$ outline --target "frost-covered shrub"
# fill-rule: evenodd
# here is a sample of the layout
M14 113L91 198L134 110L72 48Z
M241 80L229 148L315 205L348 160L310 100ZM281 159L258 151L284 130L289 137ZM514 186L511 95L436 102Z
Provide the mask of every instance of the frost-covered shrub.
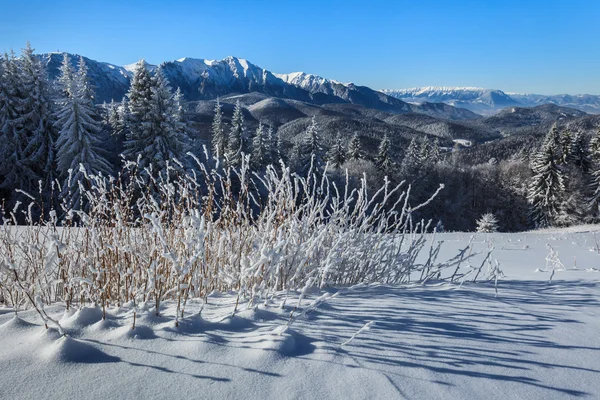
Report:
M31 210L36 206L34 200L25 210L23 204L5 212L0 230L0 290L10 304L38 306L61 300L68 307L90 303L102 306L132 304L135 312L142 304L159 314L163 300L177 301L177 318L182 317L189 298L203 298L213 291L237 291L238 299L250 302L269 299L275 291L332 285L350 285L363 282L401 283L415 279L443 279L446 270L453 278L470 253L463 249L458 257L442 262L436 261L441 244L425 234L433 229L428 222L412 220L413 212L427 205L431 199L418 206L409 206L410 185L393 185L386 180L378 191L367 190L366 177L356 189L330 182L327 173L302 177L292 173L287 166L269 166L261 175L250 172L248 157L244 157L240 168L208 168L196 158L196 170L186 173L149 174L139 170L139 164L130 161L118 177L87 176L79 187L87 205L84 211L70 209L66 203L46 221L34 221ZM28 214L28 227L17 226L16 214Z

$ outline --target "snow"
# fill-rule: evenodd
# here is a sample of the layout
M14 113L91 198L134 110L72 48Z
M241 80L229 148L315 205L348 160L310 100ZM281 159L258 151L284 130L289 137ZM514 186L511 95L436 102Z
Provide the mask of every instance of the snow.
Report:
M464 87L442 86L428 86L424 87L419 87L403 89L386 89L380 90L387 94L392 93L403 96L412 97L431 96L435 94L437 96L444 95L453 94L457 92L473 92L479 96L488 90L484 88L478 87Z
M472 146L472 142L470 140L462 139L454 139L453 142L465 147L470 147Z
M278 308L286 292L277 293L271 301L250 308L242 302L234 316L235 293L216 293L208 297L208 305L197 299L186 307L186 315L177 328L174 321L175 304L166 303L157 317L152 305L138 305L135 330L131 329L134 314L131 307L109 308L103 322L101 310L90 305L67 313L59 304L46 308L50 316L60 321L69 336L61 337L53 328L46 330L34 311L21 311L16 319L11 310L0 308L0 397L8 399L70 398L102 399L106 398L151 399L195 397L204 398L308 398L509 399L560 399L576 397L600 398L600 286L598 237L600 225L512 234L444 233L434 239L444 241L440 259L451 257L473 237L474 250L484 252L491 246L505 277L499 281L497 297L493 283L430 282L425 285L410 283L392 286L376 284L308 292L299 309L290 317L302 291L290 292L284 309ZM547 264L548 244L554 249L565 269L556 270L551 284Z

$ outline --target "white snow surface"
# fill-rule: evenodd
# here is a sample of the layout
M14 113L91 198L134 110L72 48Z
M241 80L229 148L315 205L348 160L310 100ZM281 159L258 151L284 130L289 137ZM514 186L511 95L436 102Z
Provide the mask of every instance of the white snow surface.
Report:
M136 330L131 330L132 308L110 308L104 322L101 311L89 305L68 313L58 304L47 309L51 316L59 318L68 336L60 337L55 329L45 330L34 311L21 311L17 320L10 309L0 309L0 399L84 398L89 399L237 398L266 399L531 399L600 398L600 226L578 229L508 234L474 234L474 250L484 251L493 245L494 255L506 277L499 281L497 298L493 283L463 283L433 282L392 286L375 284L310 292L295 314L298 318L286 329L290 314L300 293L291 293L284 309L278 307L285 293L278 293L266 307L249 308L243 303L234 317L235 294L229 293L211 295L200 316L201 300L186 306L186 318L175 328L173 304L166 304L158 318L150 306L138 314ZM443 240L441 259L448 258L467 245L472 233L448 233L437 235L434 240ZM546 262L549 244L557 253L566 269L556 272L550 284Z

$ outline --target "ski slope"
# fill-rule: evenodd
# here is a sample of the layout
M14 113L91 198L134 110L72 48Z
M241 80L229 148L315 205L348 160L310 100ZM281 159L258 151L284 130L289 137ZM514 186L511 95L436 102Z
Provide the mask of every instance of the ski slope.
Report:
M494 246L493 256L506 276L498 281L497 294L493 283L433 282L390 286L375 284L310 292L297 309L299 292L287 295L280 293L267 304L248 309L243 303L234 317L235 293L211 294L206 305L195 299L179 328L174 325L175 304L167 303L158 318L149 305L137 318L135 330L131 330L132 308L110 309L105 322L99 309L90 306L67 314L62 306L52 306L50 315L60 320L69 337L61 337L55 329L46 330L34 311L20 312L17 320L9 309L0 309L0 399L84 398L157 399L169 398L352 399L531 399L600 398L600 257L598 245L600 226L589 226L578 230L550 231L509 234L440 233L434 240L444 240L440 259L453 256L473 238L474 250L483 251ZM555 250L555 274L549 283L552 266L547 266L548 244Z

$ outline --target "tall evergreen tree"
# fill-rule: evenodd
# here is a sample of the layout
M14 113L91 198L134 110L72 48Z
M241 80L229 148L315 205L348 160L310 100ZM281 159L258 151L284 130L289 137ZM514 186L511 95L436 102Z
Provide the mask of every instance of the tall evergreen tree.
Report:
M41 186L43 192L50 193L49 188L55 177L55 155L54 146L56 139L56 132L54 128L53 105L51 88L45 68L40 59L34 55L34 50L28 42L20 59L20 76L21 90L20 103L18 109L18 139L24 146L18 165L19 172L26 180L22 188L27 191L34 192Z
M185 159L186 153L190 148L190 129L187 122L185 114L185 103L182 91L178 87L173 96L174 115L173 113L175 137L178 137L181 142L180 159L178 160L186 166Z
M121 114L120 108L118 104L112 100L108 107L108 123L110 128L111 134L118 137L122 137L124 133L124 121Z
M19 164L22 155L23 145L19 139L19 133L17 130L18 114L17 109L19 105L19 81L17 62L12 52L10 56L5 53L0 63L0 189L4 189L9 195L16 188L23 187L23 175L19 174L20 169Z
M279 164L279 160L280 160L282 156L281 151L281 146L280 137L279 133L274 131L272 122L270 123L267 134L269 146L269 155L268 164Z
M430 149L429 159L432 164L438 163L441 159L441 152L439 144L439 139L436 137L434 140L432 145Z
M228 139L225 133L223 124L222 115L222 107L218 98L214 110L214 117L212 125L212 146L213 156L216 157L222 158L225 156L228 144Z
M323 164L323 157L321 141L315 117L313 116L310 123L297 146L294 156L297 170L304 175L310 171L312 165L312 172L318 174L322 170Z
M580 131L578 131L573 134L573 138L571 148L571 158L576 167L584 174L587 174L590 170L592 162L590 155L590 147L586 141L586 136Z
M132 81L132 85L128 94L129 99L128 130L125 145L125 155L130 159L135 159L140 156L140 167L144 169L151 169L154 177L167 177L167 164L177 170L177 164L174 159L183 162L187 151L187 138L181 130L177 120L178 111L174 97L160 66L151 77L143 60L138 65Z
M227 164L234 167L239 167L241 163L243 149L244 121L242 109L239 100L236 103L231 123L231 129L229 134L226 154Z
M349 143L348 146L347 159L350 160L357 160L363 158L362 150L359 136L355 133L351 138Z
M269 151L267 138L262 122L259 122L259 125L253 138L252 143L252 147L251 162L253 166L256 170L259 170L266 166L268 161L268 153Z
M147 137L151 135L151 127L149 123L149 116L151 111L152 85L153 87L152 77L144 60L140 60L136 65L134 74L132 78L130 88L127 94L127 109L125 113L125 125L126 133L123 153L126 159L136 161L138 157L146 147ZM143 160L143 167L147 166L151 160Z
M573 147L573 143L574 137L572 131L569 129L564 129L560 134L560 146L559 163L566 164L572 161Z
M415 137L413 137L405 153L401 166L402 174L405 176L411 176L415 174L419 167L421 163L421 147L419 146Z
M378 169L386 174L389 174L394 164L391 158L390 152L391 148L391 144L387 134L386 134L380 144L378 149L378 153L376 157L376 164Z
M528 200L532 207L532 215L535 225L541 227L554 225L560 220L563 213L563 203L565 187L563 173L557 162L563 155L563 148L557 146L556 135L557 131L554 126L546 136L541 150L535 156L532 163L533 176L529 186Z
M109 175L111 171L111 167L105 156L103 149L102 124L93 102L93 95L88 83L87 68L84 59L80 56L79 69L75 76L69 67L62 68L59 80L63 97L60 102L61 106L56 123L59 133L56 145L58 170L64 180L63 189L63 195L69 195L71 204L76 209L84 206L79 187L86 173Z
M66 52L63 56L63 61L59 71L60 73L57 80L58 84L59 92L59 102L72 96L74 91L73 87L74 83L74 73L72 65L69 56Z
M429 161L430 151L430 144L429 140L426 136L422 141L419 149L419 153L418 157L421 164L425 163Z
M600 219L600 128L590 141L590 177L589 190L590 192L589 205L592 216L596 222Z
M339 131L338 131L334 142L327 155L328 162L335 168L340 168L345 161L345 151L342 139Z

